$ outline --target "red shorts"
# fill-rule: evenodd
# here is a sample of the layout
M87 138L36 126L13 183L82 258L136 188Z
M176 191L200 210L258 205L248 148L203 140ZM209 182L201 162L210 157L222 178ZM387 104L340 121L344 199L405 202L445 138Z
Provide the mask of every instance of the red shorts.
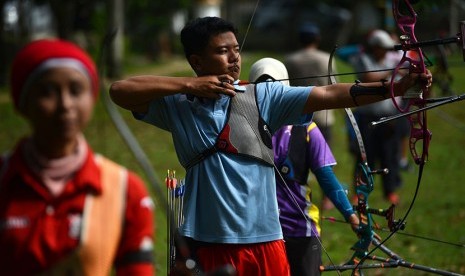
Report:
M205 272L213 272L229 264L233 266L238 276L251 276L249 275L260 276L278 275L286 276L290 276L290 270L286 254L284 240L278 240L270 242L253 244L210 244L206 246L199 246L196 251L196 256L200 264L201 268Z

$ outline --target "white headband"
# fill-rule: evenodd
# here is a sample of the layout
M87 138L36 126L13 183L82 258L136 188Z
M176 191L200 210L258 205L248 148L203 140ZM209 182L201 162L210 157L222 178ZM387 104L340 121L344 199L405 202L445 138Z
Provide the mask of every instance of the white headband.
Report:
M22 89L20 96L19 103L19 108L21 111L24 105L27 93L30 87L37 79L42 73L50 69L54 68L58 68L65 67L74 69L78 71L87 77L91 81L92 81L89 73L84 64L80 60L73 58L50 58L43 62L32 71L27 79L25 84Z

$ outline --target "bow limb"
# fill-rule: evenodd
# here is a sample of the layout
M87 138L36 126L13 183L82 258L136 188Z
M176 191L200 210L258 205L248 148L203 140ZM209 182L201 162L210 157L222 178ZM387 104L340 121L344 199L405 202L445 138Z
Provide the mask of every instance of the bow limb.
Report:
M427 156L429 141L431 137L431 133L426 126L426 111L416 113L414 118L408 117L411 126L410 145L410 149L415 162L419 165L419 170L415 192L408 209L401 220L397 221L390 220L390 225L391 233L384 239L376 244L376 246L366 255L368 256L377 249L381 247L398 231L404 228L406 219L412 209L419 191L424 166ZM399 28L403 33L401 38L404 45L417 42L414 33L414 28L417 16L413 8L408 0L393 0L393 12L395 20ZM393 85L394 79L399 69L395 69L391 79L391 94L394 105L398 108L401 113L413 106L417 108L422 108L426 105L426 101L422 97L422 93L427 91L427 87L420 84L419 90L415 91L408 101L406 109L400 108L394 96ZM416 60L408 56L405 50L402 58L397 67L400 68L401 65L406 62L410 64L410 73L418 73L425 72L425 67L422 52L420 48L416 48L414 52L418 55ZM422 155L418 155L415 147L416 143L422 139ZM400 1L407 9L410 15L403 15L399 10Z
M371 244L374 237L374 232L372 228L372 220L371 215L368 211L369 206L368 203L369 194L373 191L374 181L372 173L368 165L365 147L361 133L354 115L350 108L344 108L355 134L359 148L360 158L360 162L357 166L355 174L355 192L357 196L357 205L355 208L360 221L358 226L357 233L360 237L358 241L353 245L352 249L355 251L350 260L345 265L355 265L353 272L354 275L359 275L358 265L361 264L366 257L368 249ZM336 45L330 55L328 66L329 84L335 84L336 80L333 74L332 74L333 60L337 47Z
M387 210L370 208L368 199L374 188L374 174L388 174L388 169L373 170L369 167L364 143L362 135L354 115L350 108L344 108L355 134L359 148L360 162L356 167L354 184L357 197L357 205L354 206L360 221L358 226L357 233L360 239L351 247L355 251L349 261L344 265L340 266L340 269L352 269L352 275L362 275L361 269L365 260L379 247L384 246L381 244L378 246L380 238L374 231L376 227L372 218L372 213L386 218L390 231L402 224L394 220L394 210L395 206L391 205ZM337 48L336 46L331 53L328 65L329 79L329 84L335 84L336 80L332 72L333 59ZM373 243L377 246L369 252L369 248ZM384 262L379 266L389 266L388 262Z

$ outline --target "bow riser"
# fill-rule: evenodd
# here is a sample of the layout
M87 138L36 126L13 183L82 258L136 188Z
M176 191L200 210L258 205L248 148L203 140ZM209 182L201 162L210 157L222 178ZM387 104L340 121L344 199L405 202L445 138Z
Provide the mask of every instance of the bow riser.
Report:
M409 73L421 74L426 72L426 68L424 60L424 56L421 48L411 46L419 44L415 35L415 25L417 21L417 15L409 1L405 0L394 0L392 10L395 21L402 34L400 37L401 43L401 47L404 51L403 57L398 64L391 77L390 86L392 100L395 106L401 113L405 113L413 109L421 109L426 106L426 102L423 97L428 95L428 88L425 83L420 83L409 90L404 96L404 101L407 101L405 107L401 107L396 99L393 85L400 68L405 64L409 64ZM427 123L426 112L422 111L412 116L407 116L411 129L409 142L409 146L413 159L416 164L424 164L428 157L428 151L430 140L432 136L431 132L427 129ZM408 11L403 14L400 9ZM416 146L420 144L421 142L421 146Z

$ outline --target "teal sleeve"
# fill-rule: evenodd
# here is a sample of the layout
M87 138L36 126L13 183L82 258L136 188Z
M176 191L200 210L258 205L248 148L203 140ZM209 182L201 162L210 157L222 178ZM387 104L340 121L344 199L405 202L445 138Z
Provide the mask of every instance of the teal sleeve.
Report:
M354 212L353 208L348 199L346 190L344 188L339 182L333 171L331 166L326 166L319 168L313 172L316 177L318 182L324 193L332 202L341 213L344 217L347 220Z

